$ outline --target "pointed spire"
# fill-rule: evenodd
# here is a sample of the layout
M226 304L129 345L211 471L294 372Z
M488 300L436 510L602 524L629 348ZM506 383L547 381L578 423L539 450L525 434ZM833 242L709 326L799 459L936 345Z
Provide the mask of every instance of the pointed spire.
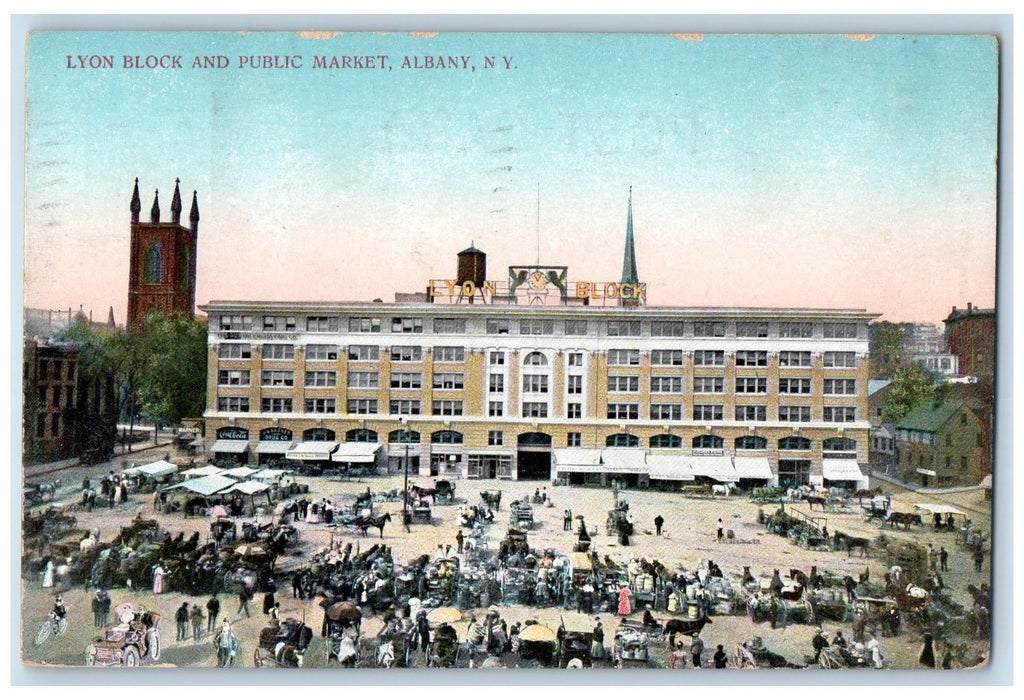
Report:
M190 221L193 233L197 233L200 217L196 190L194 190L190 214Z
M182 205L179 187L179 179L176 177L174 192L172 197L171 212L172 222L179 225L181 215Z
M114 315L114 311L113 306L110 306L108 316L107 326L112 329L116 328L116 325Z
M132 217L131 219L132 223L138 223L141 210L141 202L139 192L139 183L138 178L135 178L134 188L130 206L130 210Z
M159 223L160 217L160 211L158 199L158 188L155 192L154 200L151 211L151 223Z
M619 283L624 284L636 285L639 281L634 246L634 241L631 197L632 189L630 186L629 193L627 223L625 247L621 279Z

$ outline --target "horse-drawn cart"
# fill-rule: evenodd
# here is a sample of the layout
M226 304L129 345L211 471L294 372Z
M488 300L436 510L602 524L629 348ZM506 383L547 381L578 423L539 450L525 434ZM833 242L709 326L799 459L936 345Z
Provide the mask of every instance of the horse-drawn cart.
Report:
M345 601L339 601L325 605L324 620L321 633L324 638L326 650L326 659L328 663L333 659L347 666L354 666L358 653L362 613L358 606L353 603Z
M594 627L591 623L591 618L581 614L568 612L561 615L561 641L559 647L559 666L565 668L572 660L577 659L585 667L592 667L592 647L594 639Z
M313 631L301 621L290 618L276 624L272 623L261 630L258 645L254 652L254 666L258 668L268 665L290 668L302 667L306 650L313 637Z
M411 522L415 524L431 524L432 520L432 513L431 506L429 501L421 498L411 507L410 512Z
M502 490L497 490L491 491L485 490L480 493L481 499L486 507L490 507L494 510L499 510L502 496Z
M515 501L510 504L511 511L510 526L516 529L532 529L534 522L533 507L524 501Z

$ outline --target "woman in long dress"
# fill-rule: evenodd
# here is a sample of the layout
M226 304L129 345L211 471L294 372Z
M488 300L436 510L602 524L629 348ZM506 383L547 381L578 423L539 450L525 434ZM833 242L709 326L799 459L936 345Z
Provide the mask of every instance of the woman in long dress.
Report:
M43 572L42 588L52 588L54 584L54 565L52 559L48 559Z
M618 592L619 601L618 606L618 615L623 616L628 616L631 612L630 599L632 595L630 589L626 586L622 586Z
M154 570L153 577L153 594L162 594L164 591L164 580L166 572L160 564L157 564Z

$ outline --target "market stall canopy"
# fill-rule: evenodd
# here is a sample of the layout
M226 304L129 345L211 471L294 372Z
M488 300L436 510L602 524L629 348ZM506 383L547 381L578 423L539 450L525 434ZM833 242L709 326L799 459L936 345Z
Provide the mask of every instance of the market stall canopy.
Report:
M271 488L268 484L251 480L235 484L224 492L226 493L239 492L248 495L252 495L266 491Z
M249 449L249 444L248 440L237 440L219 439L214 442L210 449L211 452L220 453L241 454L245 452Z
M552 450L552 465L554 473L582 472L597 473L602 472L601 449L596 449L569 448Z
M296 443L292 441L282 441L262 440L258 442L256 450L258 454L262 455L279 454L285 454L294 447Z
M441 607L433 610L426 615L429 622L437 624L443 624L461 621L464 615L460 610L450 607Z
M822 459L822 474L824 479L840 481L859 481L865 479L855 459Z
M541 624L535 624L525 627L520 633L520 640L530 642L542 642L553 643L557 642L557 635L553 629Z
M689 458L692 469L694 475L707 477L723 483L734 483L737 479L737 475L730 458L726 456L714 456L696 455Z
M733 457L734 467L737 477L741 479L764 479L771 480L773 476L768 458L766 457Z
M653 454L647 456L647 463L650 479L659 480L691 481L695 479L689 457L681 455L671 455Z
M250 479L258 481L271 482L275 481L285 474L291 473L291 470L271 469L263 469L251 475Z
M966 516L965 512L953 506L942 504L918 503L915 507L919 509L927 511L933 514L938 514L943 515L948 514L961 515Z
M383 445L379 443L354 442L348 442L340 444L337 450L332 453L330 458L332 462L349 463L373 463L376 459L376 455Z
M979 487L988 489L992 489L993 479L992 474L987 474L982 480L979 484Z
M560 620L562 625L567 633L578 633L592 634L596 624L593 618L587 615L568 611L560 613Z
M236 481L228 477L216 475L213 475L184 481L171 488L178 489L183 489L206 496L212 495L222 491L234 485Z
M604 464L604 472L614 473L647 474L646 451L640 448L617 447L619 448L607 448L602 451L601 457Z
M592 563L588 554L581 552L573 552L568 555L573 571L592 571Z
M213 476L221 474L224 470L224 469L211 465L204 465L206 466L190 469L182 472L183 476L190 478L199 477Z
M207 515L211 517L217 518L224 517L228 517L229 514L226 508L222 505L218 504L209 509Z
M256 473L259 470L244 466L239 466L231 469L227 469L221 473L221 475L235 478L244 479Z
M286 459L297 460L329 460L331 453L338 449L340 443L332 441L306 441L298 444L285 453Z
M177 465L162 460L152 463L127 469L123 473L129 476L134 476L140 474L152 477L159 477L177 473L178 469Z

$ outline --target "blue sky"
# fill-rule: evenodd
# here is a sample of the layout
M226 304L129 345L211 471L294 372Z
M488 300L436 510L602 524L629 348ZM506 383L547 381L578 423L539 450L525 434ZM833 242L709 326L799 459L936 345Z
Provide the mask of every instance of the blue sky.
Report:
M998 46L989 36L878 36L864 42L839 35L704 35L699 41L662 35L470 34L343 34L324 40L283 33L97 33L37 33L29 39L27 89L26 301L30 306L114 309L123 320L128 276L128 202L134 177L139 177L145 213L158 187L166 218L175 176L185 191L198 190L201 210L198 299L391 299L394 291L419 291L430 277L452 277L455 253L473 241L489 254L489 277L500 279L506 265L534 262L538 183L542 262L569 265L570 279L618 280L628 187L633 186L638 265L652 304L863 307L895 320L941 320L952 306L994 304ZM388 55L392 70L316 70L313 55ZM467 56L476 70L403 70L406 56ZM302 69L238 69L239 55L302 55ZM182 55L181 70L124 70L122 55ZM67 69L67 55L114 55L113 70ZM230 69L191 69L193 56L228 55ZM83 255L92 259L90 275L81 275ZM494 56L498 67L483 69L484 56Z

